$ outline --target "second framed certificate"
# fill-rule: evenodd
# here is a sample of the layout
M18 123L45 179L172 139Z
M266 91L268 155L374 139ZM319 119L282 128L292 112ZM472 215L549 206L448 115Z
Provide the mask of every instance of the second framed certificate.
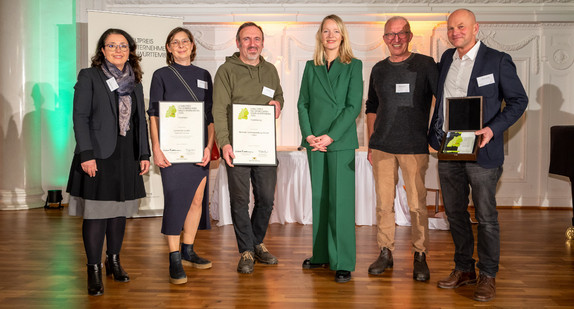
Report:
M160 147L166 158L172 163L197 163L202 161L204 153L204 102L181 102L159 101L159 131Z
M235 157L233 160L233 165L266 165L275 166L277 163L276 157L275 112L275 106L271 105L232 104L232 144Z

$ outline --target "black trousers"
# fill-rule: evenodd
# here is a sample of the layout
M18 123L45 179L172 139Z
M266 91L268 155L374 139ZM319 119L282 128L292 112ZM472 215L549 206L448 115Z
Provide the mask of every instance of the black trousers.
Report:
M227 170L231 209L231 214L238 245L238 249L240 253L247 251L254 251L254 246L263 242L267 229L274 202L274 197L277 178L277 166L240 166L230 167L226 165ZM253 187L254 202L254 207L250 218L249 212L250 190L250 182Z

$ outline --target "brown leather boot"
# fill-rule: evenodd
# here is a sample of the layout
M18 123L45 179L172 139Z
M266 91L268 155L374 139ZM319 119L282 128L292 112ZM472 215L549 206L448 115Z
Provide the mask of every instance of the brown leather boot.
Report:
M496 289L495 284L495 278L488 276L484 274L480 274L478 280L473 299L479 301L485 301L483 302L489 301L495 298Z
M388 268L392 268L393 266L393 261L392 252L386 247L382 249L380 254L376 261L370 265L369 270L368 268L368 273L372 275L378 275L382 273Z
M458 287L469 284L474 284L476 281L476 274L474 271L466 272L454 269L451 273L447 278L438 281L436 285L440 288L449 289L459 288Z

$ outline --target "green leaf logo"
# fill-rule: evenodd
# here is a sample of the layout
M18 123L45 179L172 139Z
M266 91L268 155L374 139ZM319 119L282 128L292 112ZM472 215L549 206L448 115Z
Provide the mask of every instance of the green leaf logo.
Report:
M171 105L168 109L165 116L167 118L175 118L177 110L175 106L173 105Z
M238 119L243 119L247 120L248 119L248 115L249 113L247 108L243 108L239 114Z

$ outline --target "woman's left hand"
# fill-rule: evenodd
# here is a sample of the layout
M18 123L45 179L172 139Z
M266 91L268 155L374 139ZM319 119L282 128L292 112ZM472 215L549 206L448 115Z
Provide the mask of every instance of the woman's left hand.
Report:
M210 162L211 158L211 148L210 150L207 146L204 150L204 155L202 159L202 162L198 163L196 163L196 165L204 167Z
M327 135L325 134L315 138L315 147L319 150L323 152L325 152L327 151L327 147L333 142L333 139Z
M144 160L140 161L140 171L139 175L143 175L147 173L149 170L150 165L150 161L148 160Z

